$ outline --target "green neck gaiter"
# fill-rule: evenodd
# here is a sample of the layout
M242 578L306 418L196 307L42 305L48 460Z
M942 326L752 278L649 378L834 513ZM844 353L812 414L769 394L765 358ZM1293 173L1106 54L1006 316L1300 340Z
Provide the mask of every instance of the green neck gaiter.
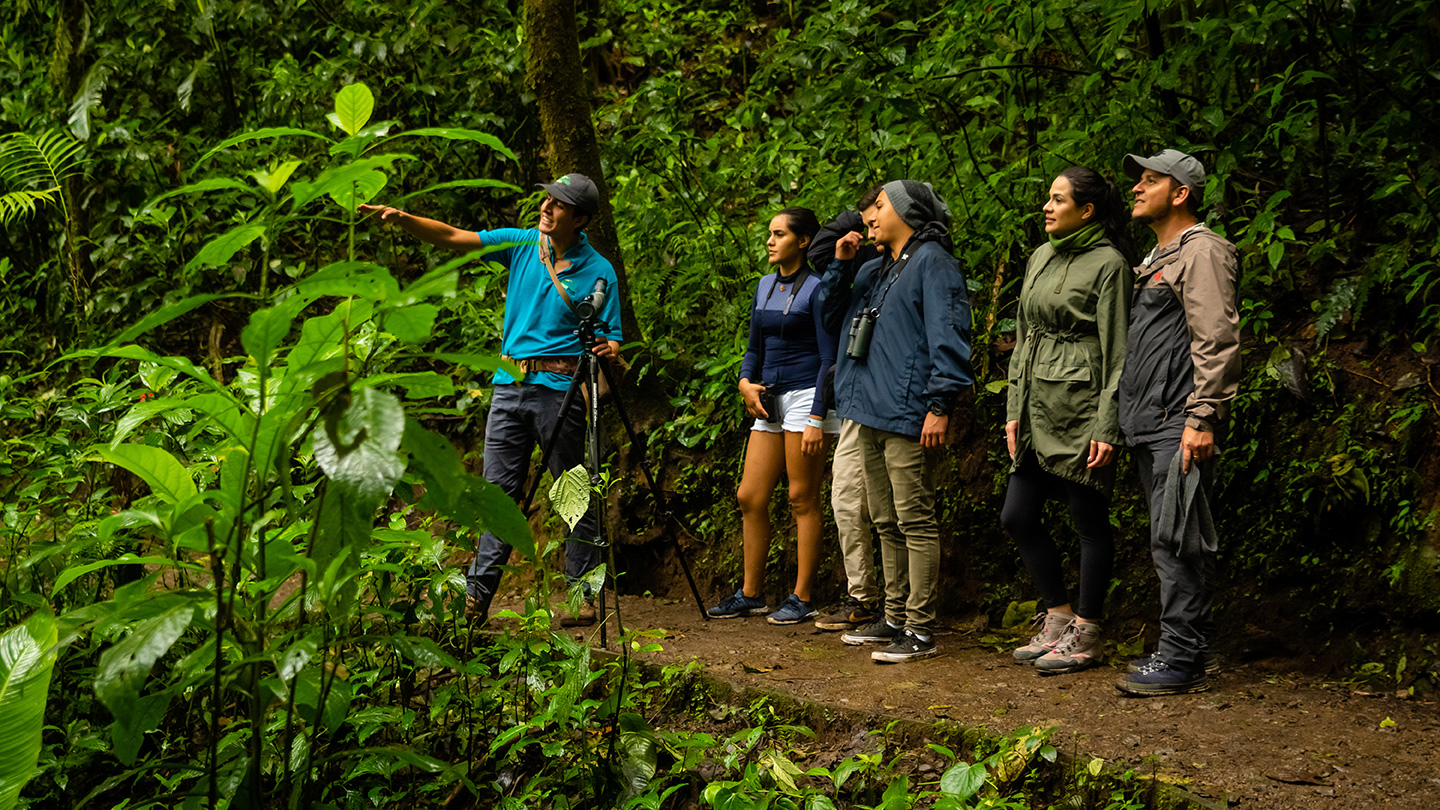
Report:
M1049 242L1053 249L1058 253L1082 251L1092 247L1104 238L1105 234L1103 226L1099 223L1092 223L1064 237L1058 238L1050 235Z

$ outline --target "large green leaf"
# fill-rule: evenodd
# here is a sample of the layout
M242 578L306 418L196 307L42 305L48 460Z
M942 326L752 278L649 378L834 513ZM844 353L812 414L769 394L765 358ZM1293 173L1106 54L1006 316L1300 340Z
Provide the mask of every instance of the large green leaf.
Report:
M176 565L197 570L203 570L198 566L180 563L167 557L138 557L131 553L126 553L117 558L101 560L81 565L69 565L56 579L51 589L51 595L57 593L71 582L86 574L111 566L132 564L141 565L172 566Z
M232 297L236 294L203 294L189 297L162 307L146 316L123 331L109 342L111 346L130 342L150 330L167 323L211 301Z
M320 139L329 142L329 138L309 130L287 127L271 127L252 131L227 139L204 154L194 165L194 170L219 152L232 146L249 141L289 136L296 136Z
M453 140L466 140L482 144L500 153L513 161L517 160L517 156L496 137L487 133L472 130L457 128L422 128L403 132L377 142L377 144L403 137L436 137Z
M378 171L372 170L363 173L353 179L350 185L342 189L332 189L327 192L328 196L344 211L355 211L359 206L370 202L383 190L388 181L386 175Z
M374 94L364 83L353 83L342 88L336 95L335 110L339 126L348 134L353 136L359 133L369 121L375 107Z
M202 266L215 266L227 264L237 252L262 236L266 229L263 225L248 224L238 226L208 242L187 264L185 269L189 271Z
M132 764L142 734L154 729L162 716L169 695L152 695L142 700L140 692L154 664L165 655L190 625L195 612L193 604L180 603L160 614L136 623L127 637L101 653L94 683L96 695L116 719L111 732L117 743L117 756L126 764Z
M196 486L187 469L167 451L159 448L138 444L123 444L113 448L104 446L96 448L99 455L107 461L130 471L143 479L151 488L154 493L170 503L175 503L196 493Z
M941 789L944 793L965 801L977 794L986 782L987 772L983 764L978 764L973 765L961 762L948 769L942 776L940 782Z
M346 297L355 296L378 302L391 301L399 296L399 285L388 269L382 265L361 261L342 261L327 265L309 276L296 282L295 291L308 300L326 296L335 297Z
M549 493L552 506L560 516L572 530L589 508L591 496L588 474L582 465L576 465L555 479Z
M241 344L261 368L268 368L273 353L282 343L292 329L294 318L306 304L305 300L298 296L291 296L280 303L254 312L241 334Z
M523 190L501 180L483 179L468 179L442 182L402 196L396 199L395 204L410 198L427 195L436 191L452 188L497 188L518 193Z
M397 160L414 160L415 156L407 154L391 153L358 159L348 164L324 171L311 182L295 182L291 184L293 199L293 209L298 210L321 195L350 193L353 183L359 182L362 177L368 173L382 168L389 169Z
M393 394L367 387L359 390L343 410L338 406L329 410L323 417L323 424L314 435L315 459L329 479L343 490L378 504L390 494L406 466L398 451L405 431L405 415L401 403Z
M209 178L168 191L152 199L144 205L144 210L152 209L162 201L171 197L185 194L200 193L216 190L235 190L250 191L251 187L241 181L222 177Z
M48 611L37 613L24 623L13 628L0 637L0 810L10 810L16 806L19 793L34 773L41 747L44 716L51 676L57 656L58 633L54 617Z
M429 304L415 304L394 308L384 311L381 322L384 329L404 343L422 343L428 341L434 329L434 322L439 310L437 306Z
M425 487L422 505L477 532L489 531L531 560L537 557L536 545L528 522L515 503L497 486L467 471L453 445L446 439L426 429L413 419L406 421L403 447L411 454L411 468L418 473Z
M363 299L350 299L339 303L328 315L307 318L301 327L301 334L285 358L287 364L281 386L282 394L297 397L317 379L339 367L343 353L345 336L369 319L373 311L373 303Z

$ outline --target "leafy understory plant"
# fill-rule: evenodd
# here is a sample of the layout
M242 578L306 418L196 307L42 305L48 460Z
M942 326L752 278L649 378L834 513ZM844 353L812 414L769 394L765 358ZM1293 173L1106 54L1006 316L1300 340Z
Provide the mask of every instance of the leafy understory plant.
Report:
M105 346L75 352L69 360L139 365L154 392L123 414L94 456L136 475L149 492L69 541L71 552L126 536L145 551L65 570L42 595L82 604L60 617L60 645L94 639L101 649L89 683L112 718L104 758L119 764L91 795L120 790L140 795L169 795L181 807L323 806L386 783L399 768L416 769L436 777L416 784L421 793L469 787L464 756L443 761L422 751L414 718L390 707L394 696L413 688L417 673L455 672L452 688L468 689L485 665L465 654L468 634L448 651L437 643L463 603L463 577L445 567L445 536L375 517L393 499L412 503L471 535L491 531L533 562L538 554L528 523L505 493L467 470L450 441L423 425L421 404L456 392L449 368L495 370L501 361L484 356L426 351L435 318L473 254L445 263L403 285L386 267L355 258L355 208L387 185L389 168L411 155L372 151L395 138L425 136L467 141L511 155L493 136L468 130L426 129L386 136L392 122L368 123L375 101L363 84L341 90L331 119L346 135L339 142L306 130L267 129L230 138L202 157L257 140L286 137L324 141L324 153L252 173L267 202L239 215L242 222L204 245L190 264L195 269L226 264L252 241L264 245L258 293L230 294L258 304L240 335L245 361L228 383L185 357L166 356L137 343L154 329L221 296L204 294L176 302L144 318ZM6 634L3 660L32 709L42 705L57 641L56 622L42 612ZM312 272L285 265L282 242L333 218L338 205L350 238L337 260ZM42 719L38 711L3 711L0 723L32 747L6 762L2 796L14 797L34 767ZM424 734L468 738L465 714L441 714ZM104 594L98 576L120 564L143 575ZM211 176L163 196L237 187L243 180ZM272 256L293 282L273 289L267 274ZM71 768L94 751L65 751L55 764ZM200 745L167 745L176 726ZM306 164L318 169L310 179L290 179ZM504 187L494 180L446 184ZM74 589L97 595L87 605Z

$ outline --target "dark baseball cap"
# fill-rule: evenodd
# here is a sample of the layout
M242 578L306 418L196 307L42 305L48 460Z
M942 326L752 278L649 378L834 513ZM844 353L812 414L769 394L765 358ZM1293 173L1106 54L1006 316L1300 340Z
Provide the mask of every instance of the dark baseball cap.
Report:
M1174 149L1165 149L1153 156L1145 157L1133 154L1127 154L1123 161L1123 168L1126 174L1133 179L1138 180L1146 168L1173 177L1182 184L1190 187L1190 194L1197 202L1203 200L1205 181L1205 172L1201 163L1197 158Z
M599 194L596 185L587 177L576 172L562 176L550 184L537 184L537 187L542 188L552 197L568 204L582 214L593 215L599 210Z

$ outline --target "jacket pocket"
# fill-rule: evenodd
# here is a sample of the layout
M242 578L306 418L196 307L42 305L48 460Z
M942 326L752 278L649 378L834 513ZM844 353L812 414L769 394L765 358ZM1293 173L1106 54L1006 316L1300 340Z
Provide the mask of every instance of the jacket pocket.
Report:
M1035 364L1033 373L1036 379L1047 382L1089 382L1092 378L1091 370L1088 366L1053 364Z

